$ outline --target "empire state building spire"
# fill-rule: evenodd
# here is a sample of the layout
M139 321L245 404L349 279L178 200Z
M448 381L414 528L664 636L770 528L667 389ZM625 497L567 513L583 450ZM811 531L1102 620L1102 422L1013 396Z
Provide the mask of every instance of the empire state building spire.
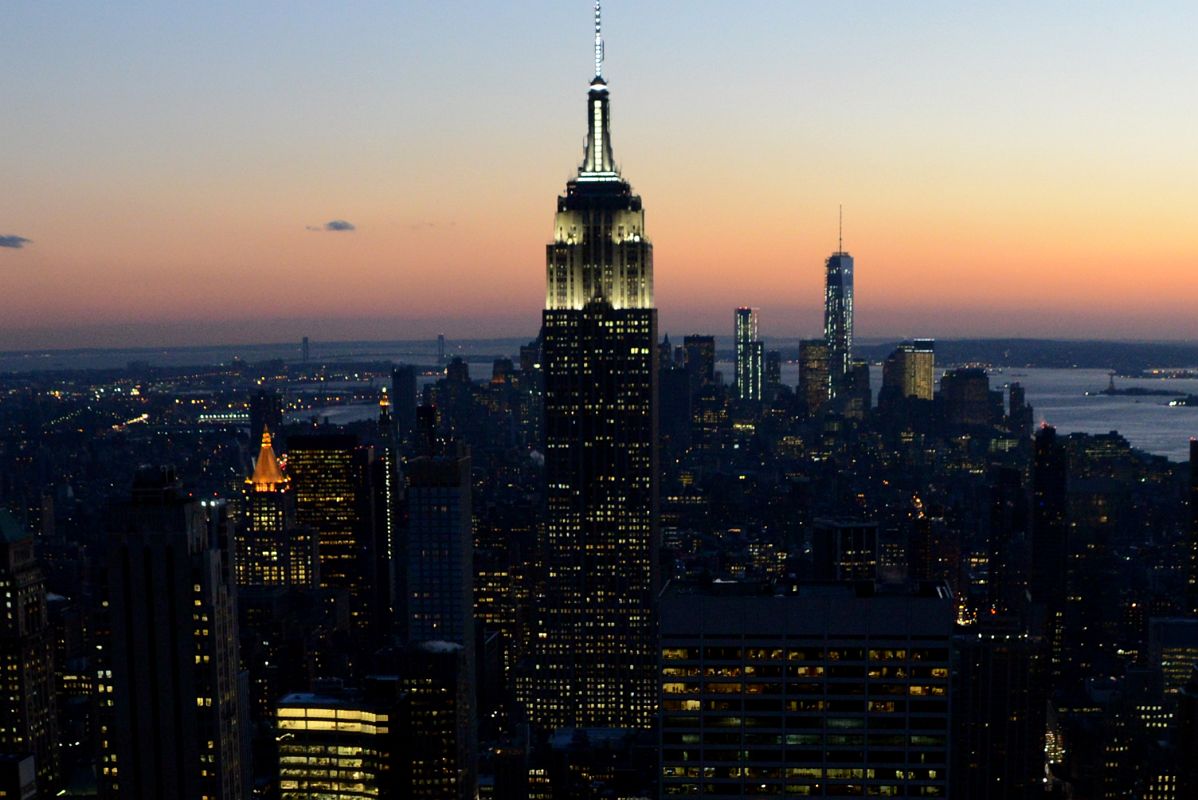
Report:
M618 180L619 176L615 166L610 139L610 122L607 84L603 76L604 46L602 35L600 0L595 1L595 75L591 82L588 97L588 134L584 159L579 171L581 180Z

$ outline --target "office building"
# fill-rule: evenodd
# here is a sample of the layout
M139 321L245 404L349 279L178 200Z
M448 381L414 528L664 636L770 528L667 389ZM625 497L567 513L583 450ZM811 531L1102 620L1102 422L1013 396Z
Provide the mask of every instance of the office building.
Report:
M887 358L884 363L882 388L879 395L879 404L911 398L930 401L934 398L935 381L934 341L929 339L919 339L901 343Z
M418 404L418 384L415 366L402 364L393 368L392 373L391 394L392 414L397 436L397 443L401 446L406 445L412 437L416 424L416 411Z
M1044 424L1035 435L1033 446L1032 481L1032 509L1030 584L1032 600L1046 608L1046 634L1056 658L1060 651L1062 627L1068 580L1068 501L1067 490L1068 456L1064 446L1057 438L1055 427Z
M735 384L737 398L742 401L758 402L762 400L764 383L764 346L759 337L759 315L756 309L743 307L736 309L734 318Z
M827 402L830 394L829 351L826 340L801 340L799 347L799 369L798 394L801 406L808 418L815 417Z
M772 586L713 584L704 587L670 586L663 595L661 610L660 712L661 796L692 795L712 798L877 796L902 797L947 797L949 787L951 639L953 632L953 600L946 587L886 592L863 586L814 584L781 594Z
M1149 620L1148 629L1147 663L1151 670L1159 670L1162 680L1161 685L1165 695L1175 695L1190 679L1193 666L1198 663L1198 619L1186 617L1154 617Z
M277 703L276 722L279 737L278 754L278 786L280 800L324 800L328 798L378 798L382 800L399 800L411 797L409 697L396 679L374 678L366 680L367 689L359 691L330 686L315 692L288 694Z
M950 425L961 426L985 426L995 422L989 384L989 379L984 370L976 368L960 368L946 371L941 379L941 393L945 423Z
M953 698L953 796L979 800L1027 800L1044 797L1046 678L1043 641L1008 618L991 622L988 618L954 638L954 651L956 655Z
M765 353L764 385L767 399L772 399L782 387L782 354L778 351L772 350Z
M608 84L602 73L602 42L596 14L596 70L587 97L588 132L583 163L558 200L553 241L547 247L547 293L542 329L545 416L547 512L542 545L546 595L539 607L531 676L525 701L531 721L542 727L650 727L655 716L654 611L658 514L656 312L653 303L652 248L646 234L642 202L616 168L612 151Z
M987 540L988 544L987 573L988 614L1005 616L1021 614L1025 611L1028 593L1027 552L1029 541L1030 517L1022 470L1010 467L994 467L991 472L990 514Z
M876 522L821 518L814 521L812 536L812 552L813 576L816 581L874 581L878 575L878 526Z
M47 798L59 788L60 761L56 703L55 671L53 661L54 636L49 623L45 580L34 554L34 537L6 510L0 508L0 597L5 605L5 613L0 618L0 753L9 756L31 754L38 787ZM20 775L24 767L18 763L15 774Z
M415 642L439 640L454 642L473 651L474 641L473 610L473 539L471 495L471 458L464 450L450 455L429 454L408 461L406 467L407 486L406 497L407 510L406 551L403 559L406 619L403 623L406 639Z
M716 351L714 337L694 334L684 337L685 366L690 377L691 393L695 393L702 387L714 384L715 380Z
M28 753L12 754L0 752L0 798L16 800L38 800L38 785L34 756Z
M313 529L297 526L295 519L295 504L289 478L283 474L275 454L270 428L262 430L260 450L252 473L245 481L245 512L236 541L235 558L235 576L238 586L275 586L299 588L310 588L317 585L318 575L317 537Z
M316 532L318 561L319 588L348 592L354 629L364 635L377 617L375 586L375 523L371 489L370 450L360 445L356 436L344 434L305 434L289 436L287 470L295 496L297 523Z
M239 693L236 610L230 548L230 524L225 507L220 502L195 500L185 494L170 469L145 468L136 476L132 499L111 510L108 576L112 727L108 735L115 761L106 761L101 779L110 796L126 800L160 800L168 797L183 800L240 800L249 794L242 745L244 711Z

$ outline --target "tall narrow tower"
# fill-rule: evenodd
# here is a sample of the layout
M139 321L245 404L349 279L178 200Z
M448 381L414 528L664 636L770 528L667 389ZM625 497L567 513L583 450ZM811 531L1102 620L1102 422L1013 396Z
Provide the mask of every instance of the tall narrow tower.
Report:
M759 318L757 309L745 307L736 308L734 329L735 349L736 396L741 401L761 401L763 394L764 346L759 337Z
M835 397L844 394L847 385L852 357L853 333L853 303L854 293L853 272L854 264L852 256L843 250L842 235L838 243L838 250L827 259L826 266L824 336L828 349L828 358L831 395Z
M655 713L653 612L658 508L657 463L657 314L653 307L652 248L645 235L642 203L614 165L610 135L608 86L604 77L599 3L595 3L595 73L587 97L588 134L582 164L558 201L553 240L547 247L547 295L542 327L546 442L547 518L544 530L545 589L525 701L532 721L542 726L648 728Z

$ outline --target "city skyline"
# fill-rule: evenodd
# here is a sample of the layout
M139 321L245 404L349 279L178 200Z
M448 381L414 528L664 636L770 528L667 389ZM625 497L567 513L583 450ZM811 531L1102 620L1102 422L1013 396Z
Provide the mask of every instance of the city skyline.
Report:
M3 90L6 192L0 197L0 262L10 286L0 336L2 349L334 339L529 335L535 330L540 283L539 248L552 224L542 202L578 157L577 86L589 66L577 47L587 19L574 4L527 4L504 10L453 2L442 11L374 6L336 17L313 5L239 10L17 8L0 39L0 67L18 78ZM914 11L877 5L836 9L763 2L735 10L707 4L608 7L608 72L620 98L615 146L643 193L655 197L653 227L663 276L656 287L663 331L724 330L730 305L760 306L765 336L814 336L820 328L822 264L836 241L836 205L845 204L845 247L858 258L859 336L1039 335L1072 338L1178 339L1198 335L1189 307L1198 294L1193 264L1198 238L1189 225L1198 160L1185 158L1195 121L1178 102L1198 72L1185 35L1198 11L1179 3L1091 8L1085 17L1028 4L976 11L927 2Z

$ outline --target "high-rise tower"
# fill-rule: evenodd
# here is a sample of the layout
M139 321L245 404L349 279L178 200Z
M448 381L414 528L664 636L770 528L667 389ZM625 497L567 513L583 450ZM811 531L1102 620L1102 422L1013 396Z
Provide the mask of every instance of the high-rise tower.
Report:
M763 394L764 346L759 339L759 316L756 309L745 307L736 308L735 319L736 396L743 401L761 401Z
M1198 617L1198 439L1191 438L1190 443L1189 478L1189 503L1191 520L1190 524L1189 551L1185 604L1184 610L1187 615Z
M582 165L558 201L553 240L547 247L547 295L542 327L546 442L547 518L544 530L545 596L538 622L534 660L525 695L531 719L544 727L649 727L655 712L653 601L656 593L657 481L657 315L653 305L652 248L645 235L642 204L615 166L611 147L608 86L604 77L599 3L595 3L595 72L587 98L588 132Z
M55 675L53 662L53 634L48 618L45 581L34 553L34 537L6 510L0 508L0 586L6 605L6 612L0 619L0 688L0 755L32 754L41 797L51 797L59 785L60 758L55 706Z
M298 527L295 523L295 506L289 480L283 473L275 456L270 429L264 427L260 439L260 451L253 472L245 481L245 517L237 536L234 561L236 582L240 587L259 586L309 587L316 584L318 566L316 534L312 529Z
M176 798L183 800L235 800L248 795L246 764L242 759L243 713L239 692L236 603L229 549L230 524L224 503L196 500L185 494L172 469L146 467L137 474L131 501L115 505L111 513L108 565L108 617L110 621L111 704L101 709L111 720L111 732L103 736L116 761L105 760L102 795L137 800Z
M845 390L852 356L853 334L853 299L854 295L853 270L854 264L852 256L843 250L843 241L841 237L837 251L826 260L824 339L828 347L829 356L828 360L831 393L833 397L839 396Z

